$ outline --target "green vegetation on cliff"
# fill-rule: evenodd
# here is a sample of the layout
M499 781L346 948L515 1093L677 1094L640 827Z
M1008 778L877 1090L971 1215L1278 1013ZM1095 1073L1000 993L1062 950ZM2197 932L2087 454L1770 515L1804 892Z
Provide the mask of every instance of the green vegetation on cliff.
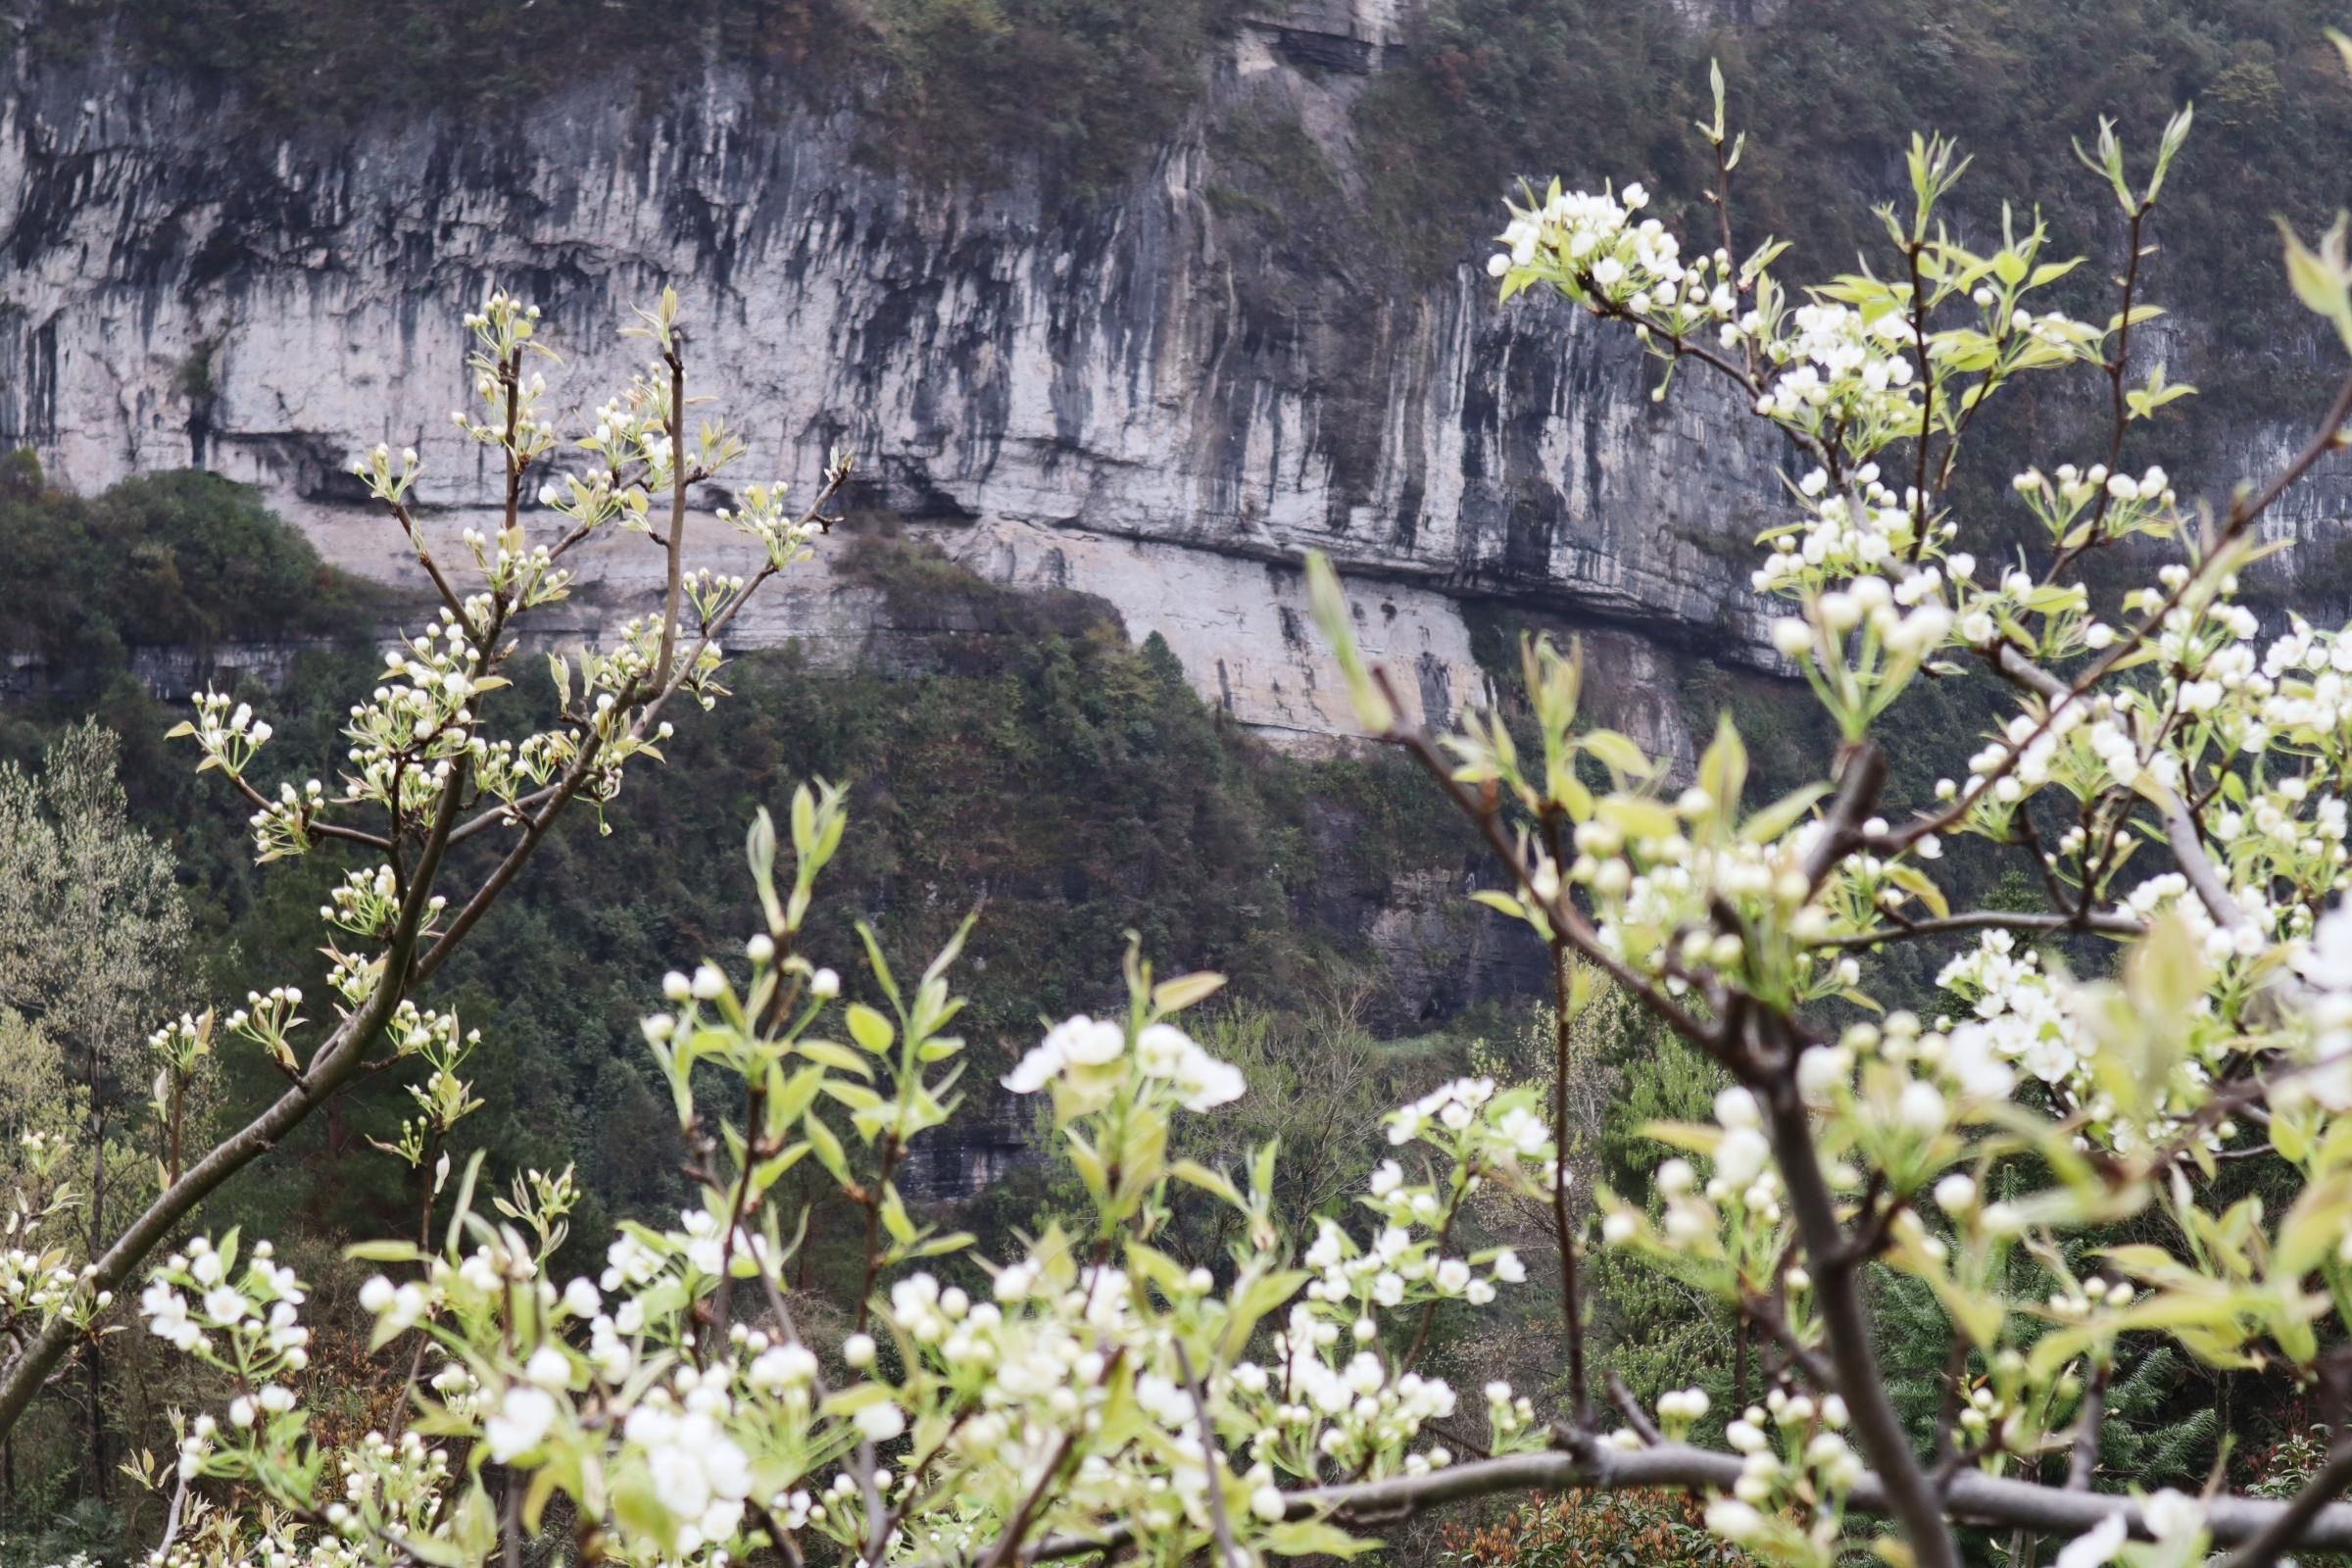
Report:
M1237 0L57 0L43 11L30 42L51 54L75 55L113 39L144 61L209 72L237 90L252 121L283 126L349 126L374 115L438 108L495 120L526 105L535 95L636 70L648 94L663 92L690 71L680 57L774 68L810 102L848 97L861 108L876 156L944 177L977 177L1035 161L1087 186L1118 178L1139 152L1169 136L1197 97L1210 45L1240 9Z
M9 591L0 597L0 652L48 666L56 680L87 694L126 667L132 646L210 647L228 641L284 641L329 637L350 629L378 596L328 572L305 540L283 527L248 490L208 473L176 472L133 478L87 500L51 490L30 453L0 454L0 562L5 562Z

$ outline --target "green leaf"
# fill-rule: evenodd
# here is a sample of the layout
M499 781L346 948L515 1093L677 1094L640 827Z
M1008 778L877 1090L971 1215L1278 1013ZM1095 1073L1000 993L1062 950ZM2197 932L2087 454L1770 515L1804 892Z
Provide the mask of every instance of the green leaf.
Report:
M1071 1159L1091 1197L1099 1206L1108 1198L1105 1166L1093 1148L1074 1128L1065 1134Z
M747 859L771 932L782 932L786 924L782 906L776 894L773 870L777 842L773 820L765 808L760 808L747 834L746 849Z
M1715 802L1719 809L1727 813L1737 812L1743 795L1748 769L1747 754L1730 714L1727 710L1720 714L1716 734L1701 759L1698 771L1698 784Z
M454 1255L462 1233L464 1223L470 1213L473 1191L487 1152L478 1149L467 1159L446 1233L445 1249Z
M1238 1353L1247 1343L1256 1324L1269 1314L1283 1308L1313 1276L1304 1270L1283 1270L1251 1278L1246 1287L1238 1290L1232 1299L1232 1315L1225 1330L1224 1347L1229 1352Z
M1221 1199L1236 1208L1246 1208L1246 1203L1240 1192L1229 1179L1190 1158L1180 1158L1171 1164L1168 1172L1170 1176Z
M1307 566L1311 614L1331 646L1346 680L1358 721L1373 735L1387 734L1395 725L1398 715L1373 677L1355 639L1351 614L1335 569L1321 552L1309 552ZM1519 271L1505 284L1504 299L1509 297L1514 282L1524 287Z
M423 1254L415 1244L394 1240L383 1240L356 1244L346 1248L344 1255L348 1260L383 1263L413 1263L421 1261Z
M1832 786L1826 781L1806 785L1787 795L1748 817L1741 829L1741 840L1751 844L1765 844L1775 841L1800 821L1818 801L1831 792Z
M826 1080L825 1071L821 1065L811 1065L783 1078L780 1067L770 1076L769 1114L775 1123L768 1137L779 1136L783 1128L808 1111Z
M825 1095L854 1111L872 1111L881 1108L886 1102L880 1095L868 1087L828 1078L822 1081L819 1087Z
M1593 729L1581 737L1582 748L1620 774L1644 778L1651 770L1649 760L1629 737L1611 729Z
M1677 835L1678 823L1672 810L1656 801L1642 797L1619 794L1604 799L1597 804L1597 813L1602 820L1617 828L1629 838L1646 838L1667 839Z
M893 1184L885 1187L880 1212L881 1223L893 1239L902 1245L912 1243L917 1235L917 1227L906 1211L904 1202Z
M2278 223L2285 245L2285 269L2292 292L2305 307L2332 322L2348 349L2352 347L2352 273L2347 270L2346 252L2347 215L2340 212L2316 250L2306 245L2282 218Z
M1377 1539L1352 1536L1336 1526L1320 1520L1302 1519L1288 1521L1268 1527L1263 1538L1267 1548L1280 1555L1297 1556L1323 1554L1348 1558L1381 1548L1383 1543Z
M889 1020L873 1008L861 1003L852 1003L847 1009L847 1022L854 1041L869 1054L879 1055L887 1054L895 1038L895 1029Z
M2145 192L2145 202L2152 206L2156 201L2173 160L2184 143L2193 122L2193 103L2184 104L2170 120L2163 134L2150 181ZM2343 35L2328 28L2328 35L2341 52L2347 48ZM2352 54L2347 54L2347 59L2352 61Z
M1162 1014L1172 1014L1204 1000L1226 984L1223 974L1206 971L1200 971L1161 982L1154 987L1152 993L1152 1004Z
M854 1185L842 1144L820 1116L811 1111L803 1118L804 1131L821 1165L834 1180L845 1188Z
M1489 906L1513 918L1524 920L1528 918L1528 909L1518 899L1501 890L1475 890L1470 896L1473 902Z
M1892 883L1915 896L1932 910L1936 917L1941 918L1949 915L1949 905L1942 891L1919 867L1906 863L1897 863L1886 868L1886 875Z
M870 1381L856 1384L829 1394L819 1404L819 1413L830 1416L849 1416L870 1406L889 1401L895 1393L888 1385Z
M819 1040L803 1040L794 1048L798 1053L812 1061L865 1078L871 1078L871 1068L864 1059L836 1043Z

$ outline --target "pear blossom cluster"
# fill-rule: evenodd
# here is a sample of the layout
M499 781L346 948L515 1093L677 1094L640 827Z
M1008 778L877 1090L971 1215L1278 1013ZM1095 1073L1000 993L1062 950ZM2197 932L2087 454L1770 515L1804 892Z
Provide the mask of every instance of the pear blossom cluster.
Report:
M491 603L525 611L568 598L574 573L556 564L553 547L547 543L529 544L516 528L494 540L469 527L461 537L489 590ZM483 624L483 607L472 607L466 619L474 625Z
M1188 1111L1205 1111L1239 1099L1247 1086L1239 1070L1213 1056L1176 1026L1165 1023L1152 1023L1134 1031L1130 1059L1130 1029L1125 1023L1077 1015L1053 1028L1002 1082L1015 1094L1034 1094L1066 1073L1094 1070L1127 1071L1130 1065L1145 1082L1161 1087Z
M195 717L172 730L172 735L193 735L204 757L197 769L218 768L232 778L240 778L259 751L272 738L272 726L255 715L249 704L235 703L228 697L208 689L191 694Z
M298 788L291 780L281 782L276 797L267 799L249 819L259 863L307 853L316 845L310 830L313 819L326 808L324 784L312 778Z
M2072 464L2060 464L2049 476L2033 467L2014 476L2011 487L2062 547L2081 544L2092 538L2116 539L2136 533L2167 534L2175 527L2178 498L2169 474L2161 466L2151 465L2139 473L2113 472L2102 463L2080 468Z
M308 1366L310 1332L297 1321L307 1291L291 1270L275 1262L271 1245L262 1240L246 1250L243 1272L238 1271L239 1243L233 1231L218 1245L200 1235L152 1272L138 1306L151 1334L231 1375L239 1387L227 1413L232 1428L251 1428L261 1414L281 1415L293 1409L293 1397L283 1381Z
M1472 1415L1494 1453L1542 1446L1536 1403L1499 1383L1466 1400L1405 1348L1439 1303L1477 1309L1529 1277L1516 1251L1455 1243L1460 1204L1487 1187L1537 1195L1558 1179L1556 1143L1530 1091L1464 1077L1397 1110L1390 1143L1421 1167L1384 1161L1359 1198L1360 1222L1326 1222L1296 1255L1271 1217L1272 1150L1243 1178L1165 1162L1166 1118L1214 1112L1246 1092L1239 1070L1206 1052L1175 1016L1215 990L1213 975L1158 982L1133 958L1126 1013L1055 1024L1013 1071L1014 1087L1053 1094L1056 1120L1094 1199L1093 1236L1052 1225L971 1289L931 1262L970 1246L915 1222L890 1185L892 1152L945 1120L944 1083L962 1043L942 1032L961 1007L945 983L954 946L914 981L870 956L890 1012L846 999L844 979L793 951L808 890L840 835L841 794L828 788L795 798L789 898L755 832L754 870L772 917L732 965L710 960L667 976L642 1034L693 1132L698 1075L745 1076L770 1097L732 1164L702 1172L703 1196L666 1225L625 1224L609 1239L602 1275L560 1283L548 1267L578 1195L568 1179L526 1175L485 1205L477 1156L459 1177L443 1152L428 1192L457 1206L440 1245L368 1244L379 1272L357 1295L379 1348L418 1339L420 1444L372 1436L330 1454L306 1438L299 1390L302 1288L258 1247L196 1240L155 1274L142 1305L151 1328L225 1375L220 1404L187 1423L178 1468L208 1488L240 1487L277 1508L212 1516L253 1559L388 1564L410 1540L451 1541L479 1479L440 1455L465 1449L564 1491L630 1560L716 1564L763 1547L782 1530L872 1564L985 1552L1015 1520L1039 1535L1144 1529L1173 1563L1226 1531L1254 1557L1298 1528L1297 1487L1428 1474L1461 1461L1431 1427ZM787 1285L792 1249L764 1208L777 1160L805 1158L874 1195L883 1238L876 1288L858 1327L829 1345L801 1337ZM473 1038L449 1014L403 1004L389 1028L397 1048L430 1069L411 1091L435 1140L478 1104L462 1074ZM1247 1240L1224 1267L1180 1266L1152 1247L1176 1184L1237 1208ZM254 998L244 1018L291 1019L298 998ZM430 1140L381 1146L416 1168Z
M720 508L716 513L718 519L762 544L772 568L782 570L810 556L819 525L809 516L793 513L787 505L788 484L781 480L746 485L736 509ZM837 450L828 461L837 467L845 459Z
M1921 534L1915 495L1899 495L1884 481L1879 462L1861 463L1842 488L1833 487L1827 469L1817 466L1807 470L1794 488L1803 509L1796 519L1765 530L1757 539L1771 550L1749 578L1756 591L1797 595L1819 590L1863 573L1893 573L1898 602L1908 607L1932 597L1942 576L1934 563L1957 531L1958 523L1948 520ZM1969 572L1955 568L1954 580L1965 579Z
M21 1332L34 1332L58 1317L83 1326L113 1303L112 1293L89 1288L93 1270L87 1265L75 1266L65 1250L18 1245L27 1239L24 1214L9 1215L5 1245L0 1245L0 1321Z
M1900 431L1917 429L1916 365L1908 352L1915 338L1912 323L1897 312L1871 317L1842 303L1816 302L1796 307L1783 323L1768 323L1751 311L1738 323L1740 334L1755 334L1777 325L1763 343L1764 356L1776 372L1755 403L1756 413L1780 424L1817 437L1830 428L1854 430L1858 449L1873 450Z

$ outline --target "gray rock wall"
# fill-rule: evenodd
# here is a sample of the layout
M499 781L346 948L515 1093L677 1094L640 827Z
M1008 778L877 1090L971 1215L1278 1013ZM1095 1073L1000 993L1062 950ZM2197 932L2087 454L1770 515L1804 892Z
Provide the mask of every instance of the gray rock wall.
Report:
M1199 123L1112 200L1055 209L1036 179L987 191L930 192L858 162L851 122L721 69L652 112L589 88L541 105L504 141L430 118L340 139L220 142L221 105L198 83L16 61L0 91L0 443L33 445L61 480L88 489L140 469L196 463L259 486L340 565L401 581L398 542L338 470L352 449L381 440L422 451L437 533L479 521L496 477L449 421L467 392L459 313L494 281L530 295L549 313L556 407L593 408L636 359L617 331L630 305L675 283L693 326L696 376L751 443L742 477L812 479L831 441L857 446L872 485L860 500L919 519L957 555L1013 579L1040 572L1112 600L1137 636L1163 630L1201 689L1270 735L1312 738L1348 729L1311 638L1298 636L1298 562L1326 549L1350 571L1366 624L1415 662L1430 698L1455 705L1479 687L1456 603L1496 595L1724 655L1759 657L1743 558L1773 455L1725 402L1692 385L1653 406L1640 356L1556 311L1497 313L1472 268L1416 296L1367 301L1341 278L1304 288L1210 205L1212 122L1247 107L1295 114L1345 166L1347 97L1400 36L1396 3L1317 3L1243 28ZM867 603L818 571L742 637L857 644ZM595 552L577 635L638 609L655 574L639 539ZM695 564L723 567L742 558L716 542Z

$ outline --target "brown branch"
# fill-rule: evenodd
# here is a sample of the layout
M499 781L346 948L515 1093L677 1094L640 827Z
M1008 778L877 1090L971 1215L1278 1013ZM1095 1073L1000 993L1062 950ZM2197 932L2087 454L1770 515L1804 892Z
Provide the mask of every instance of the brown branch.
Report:
M2159 807L2168 844L2182 874L2219 926L2234 931L2247 923L2247 917L2204 849L2199 833L2182 801L2176 793L2166 791Z
M1740 1456L1674 1443L1628 1450L1609 1447L1579 1434L1569 1449L1462 1463L1421 1474L1289 1493L1289 1517L1395 1521L1461 1501L1515 1493L1654 1489L1729 1492L1742 1474ZM1954 1476L1942 1499L1943 1516L1968 1525L2072 1535L2088 1531L2110 1518L2121 1518L2134 1537L2148 1538L2141 1500L2127 1494L2078 1491L1970 1470ZM2245 1544L2278 1524L2295 1504L2226 1494L2207 1503L2207 1527L2218 1545ZM2352 1549L2352 1505L2324 1502L2296 1521L2292 1544L2311 1551ZM1119 1549L1133 1539L1130 1528L1121 1524L1095 1535L1048 1537L1018 1555L1026 1563L1062 1560ZM1882 1478L1867 1471L1847 1495L1849 1512L1883 1517L1894 1513ZM2264 1568L2250 1561L2230 1568ZM948 1568L936 1560L921 1568Z
M1220 1475L1221 1455L1211 1422L1204 1386L1194 1374L1190 1357L1180 1338L1172 1342L1179 1369L1194 1398L1207 1481L1206 1489L1214 1538L1219 1550L1219 1568L1244 1568L1250 1561L1236 1544L1226 1511Z
M2117 470L2129 422L2129 409L2125 380L2130 362L2131 317L2143 256L2142 229L2151 204L2142 204L2132 214L2129 226L2129 259L2122 284L2116 356L2102 366L2110 380L2112 424L2106 466L2111 475ZM2044 579L2052 582L2067 565L2102 542L2100 531L2111 506L2112 494L2102 485L2082 541L2072 547L2062 545Z
M1762 1327L1798 1370L1822 1393L1838 1392L1838 1379L1836 1371L1815 1348L1804 1344L1789 1324L1777 1302L1762 1297L1749 1297L1740 1315L1742 1323L1752 1323ZM1744 1353L1744 1336L1740 1348Z
M362 830L314 818L304 822L305 830L319 837L355 843L381 852L388 852L393 848L390 840ZM239 775L230 775L231 781L250 803L263 809L274 809L279 803L273 802Z
M1907 248L1910 292L1910 316L1923 394L1915 459L1913 520L1914 537L1908 555L1914 564L1922 559L1928 538L1930 495L1928 477L1931 456L1933 419L1937 382L1936 368L1928 349L1927 302L1920 263L1926 242L1915 238Z
M452 834L452 844L463 842L491 827L503 824L521 825L520 818L525 817L532 808L554 798L561 788L560 781L514 798L512 802L502 801L498 806L485 809L459 826Z
M1568 1082L1570 1059L1572 984L1569 948L1556 931L1550 945L1553 968L1555 1074L1553 1097L1554 1174L1549 1200L1560 1262L1563 1317L1568 1347L1571 1412L1582 1421L1590 1406L1578 1272L1577 1238L1570 1219L1568 1197ZM1560 847L1556 819L1546 823L1550 852L1557 864Z
M1810 1260L1829 1357L1863 1451L1881 1474L1888 1508L1904 1529L1920 1568L1960 1568L1958 1549L1941 1501L1914 1453L1888 1394L1878 1359L1858 1266L1837 1216L1836 1200L1820 1167L1809 1115L1790 1079L1783 1078L1765 1095L1773 1143L1798 1233Z
M672 497L670 530L665 542L666 575L662 635L654 684L664 688L669 680L675 649L682 579L682 559L688 474L685 457L684 408L685 365L673 341L664 356L670 374L670 409L668 420Z
M1605 1385L1611 1401L1633 1430L1649 1446L1656 1447L1666 1441L1617 1373L1612 1372L1607 1376Z
M456 592L423 541L420 530L404 502L388 498L386 503L392 514L401 526L417 560L426 571L444 604L457 618L461 625L470 627L465 612L464 601Z
M2313 1525L2325 1515L2347 1512L2333 1501L2352 1482L2352 1445L2340 1444L2300 1492L2225 1562L2224 1568L2268 1568L2289 1549L2298 1545L2310 1547L2320 1544Z
M1887 760L1874 741L1864 740L1850 750L1840 776L1838 792L1801 864L1809 889L1817 891L1832 869L1864 841L1863 825L1872 814L1887 776Z
M2082 1491L2090 1488L2099 1457L2101 1425L2104 1417L2110 1368L2104 1360L2094 1360L2079 1417L2077 1431L2071 1450L2069 1474L2065 1485L2071 1490Z
M2032 911L1976 910L1907 922L1814 943L1812 948L1831 950L1878 947L1885 944L1957 932L1998 929L2021 931L2085 931L2114 936L2144 935L2145 924L2132 917L2096 912L2082 914Z

